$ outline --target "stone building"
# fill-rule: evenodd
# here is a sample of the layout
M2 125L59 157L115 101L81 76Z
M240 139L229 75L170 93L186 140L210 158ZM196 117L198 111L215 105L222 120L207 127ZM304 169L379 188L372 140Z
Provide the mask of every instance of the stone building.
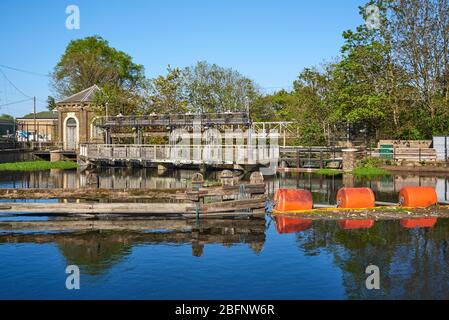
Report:
M58 138L57 126L58 118L58 113L51 111L42 111L44 112L32 113L28 114L20 118L16 118L16 137L18 141L23 141L52 142L50 143L57 142Z
M93 86L62 100L57 102L59 142L63 150L72 151L78 150L80 144L90 142L102 141L101 132L99 132L93 124L96 118L93 108L93 103L95 95L100 89L97 85L93 85Z

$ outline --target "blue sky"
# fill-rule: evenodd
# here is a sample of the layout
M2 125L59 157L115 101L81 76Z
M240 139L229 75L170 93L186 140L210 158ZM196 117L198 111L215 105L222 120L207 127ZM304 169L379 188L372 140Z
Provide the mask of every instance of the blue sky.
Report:
M44 74L52 70L70 40L96 34L100 35L109 41L110 45L131 55L136 63L143 64L148 78L165 73L167 66L184 67L202 60L233 68L252 79L262 88L272 92L274 87L289 87L303 68L319 64L338 56L342 40L341 34L345 30L354 28L363 22L358 13L358 7L367 1L361 0L230 0L78 0L41 0L37 1L21 0L1 0L0 5L0 64ZM18 72L0 67L13 84L26 95L38 97L37 111L44 110L46 97L52 93L48 77ZM24 95L16 90L0 73L0 105L25 99ZM78 5L81 13L81 30L67 30L65 26L66 15L65 8L72 4ZM32 102L0 107L0 112L20 116L32 111Z

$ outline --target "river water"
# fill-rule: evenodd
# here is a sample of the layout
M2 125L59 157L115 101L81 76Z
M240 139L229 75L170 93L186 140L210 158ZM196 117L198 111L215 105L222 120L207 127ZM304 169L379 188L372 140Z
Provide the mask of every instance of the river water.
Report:
M30 231L15 233L0 230L0 299L105 299L299 299L449 299L449 219L439 219L433 227L412 227L404 221L380 221L355 227L331 221L282 220L268 217L264 220L202 222L193 230L148 230L144 232L119 231L85 232L69 232L63 233ZM159 173L153 170L110 169L99 172L55 171L27 173L0 173L0 188L64 188L87 187L116 188L183 188L190 185L192 172L182 170ZM368 186L375 190L377 201L396 201L398 190L405 185L435 186L440 200L448 200L448 180L443 177L395 176L370 179L356 179L351 176L326 177L312 174L279 173L277 177L265 179L270 195L279 187L304 188L312 191L315 203L334 203L337 190L344 185ZM67 265L75 265L80 267L80 290L66 290ZM366 286L366 267L376 265L380 272L380 289L368 290ZM217 182L217 173L206 175L207 182ZM18 217L0 216L0 221L18 220ZM39 217L19 218L21 220L45 218Z

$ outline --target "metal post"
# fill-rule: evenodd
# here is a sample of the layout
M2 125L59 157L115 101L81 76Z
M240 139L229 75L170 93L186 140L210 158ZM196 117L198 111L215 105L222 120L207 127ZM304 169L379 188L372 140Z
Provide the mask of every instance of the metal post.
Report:
M299 170L301 166L300 161L300 150L298 147L297 152L297 169Z
M323 152L324 151L320 150L320 169L323 169Z
M447 136L445 136L445 162L447 161L448 157L447 142Z
M36 142L37 127L36 110L36 97L33 97L33 105L34 121L34 141Z

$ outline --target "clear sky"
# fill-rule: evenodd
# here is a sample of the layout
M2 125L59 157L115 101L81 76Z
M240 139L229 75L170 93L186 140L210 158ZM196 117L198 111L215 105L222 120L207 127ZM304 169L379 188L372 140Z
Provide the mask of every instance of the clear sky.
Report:
M303 68L331 60L339 55L343 31L354 28L363 22L358 13L358 7L367 1L361 0L147 0L41 0L37 1L23 0L1 0L0 5L0 64L42 74L51 72L70 40L96 34L108 40L110 45L131 55L136 63L143 64L148 78L165 73L167 66L182 67L194 64L201 59L226 67L231 67L254 80L260 87L272 92L275 87L289 87ZM37 111L45 110L45 98L52 93L48 77L20 72L0 67L17 89L0 73L0 105L25 99L29 96L38 96ZM66 7L73 4L80 8L80 30L66 30ZM32 102L27 102L0 107L0 112L20 116L32 111Z

